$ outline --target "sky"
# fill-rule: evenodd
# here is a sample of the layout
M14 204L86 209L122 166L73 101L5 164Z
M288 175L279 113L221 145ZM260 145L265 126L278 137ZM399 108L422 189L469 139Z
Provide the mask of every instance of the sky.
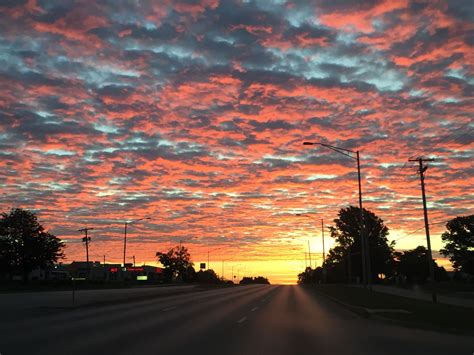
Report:
M384 1L325 0L311 1L258 0L64 1L10 0L0 2L0 211L16 207L33 210L48 230L66 241L66 262L86 259L79 229L89 226L91 260L122 263L124 222L147 217L151 218L128 225L127 263L134 254L138 263L156 263L155 254L181 242L190 249L195 264L208 261L218 274L265 275L274 283L292 283L304 267L309 240L313 265L322 263L321 218L330 226L339 209L358 203L356 161L320 146L302 146L303 141L321 142L360 152L364 206L383 219L398 250L426 245L419 177L416 164L407 159L422 156L436 160L427 164L426 185L433 251L439 250L446 220L474 212L474 156L473 85L474 4L469 0L431 1L388 0ZM326 250L333 244L326 238Z

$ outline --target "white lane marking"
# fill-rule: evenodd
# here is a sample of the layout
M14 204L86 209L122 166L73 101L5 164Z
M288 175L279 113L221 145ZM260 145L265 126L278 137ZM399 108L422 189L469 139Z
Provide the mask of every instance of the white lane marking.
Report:
M170 306L172 307L168 307L161 310L164 312L176 309L178 307L174 306Z
M245 316L243 317L239 320L236 322L240 324L246 321L247 317Z
M251 309L252 313L253 312L257 310L258 310L259 307L257 306Z

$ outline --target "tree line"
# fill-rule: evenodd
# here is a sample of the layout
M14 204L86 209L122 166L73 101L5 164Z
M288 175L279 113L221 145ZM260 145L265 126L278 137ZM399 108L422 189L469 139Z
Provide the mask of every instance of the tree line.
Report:
M382 219L367 209L363 209L363 218L368 238L370 260L371 264L371 281L379 282L385 279L407 283L425 283L429 276L428 252L424 246L418 246L413 249L400 252L395 250L395 242L388 241L389 229ZM352 206L340 210L333 226L329 227L330 235L335 241L335 245L330 250L322 267L314 268L308 267L298 275L298 283L341 282L357 282L362 280L361 228L360 208ZM474 276L474 215L455 217L446 224L447 229L441 236L444 246L440 251L441 255L448 256L456 272ZM433 261L435 268L435 279L440 282L448 278L445 268L439 266Z
M0 279L5 278L12 280L14 275L22 275L22 279L26 282L30 273L37 268L46 269L51 269L65 257L65 243L58 237L47 231L39 221L35 213L16 207L9 212L0 214ZM193 282L215 284L227 282L217 275L214 270L209 269L196 271L187 247L180 245L163 252L156 252L157 261L164 266L164 282ZM261 283L269 283L267 278L259 276L254 278L245 276L241 281L242 284Z
M39 222L37 217L32 211L16 208L7 213L2 213L0 219L0 277L7 274L11 280L13 274L22 274L25 282L29 273L36 268L51 268L64 258L65 244L61 239L47 231ZM325 279L329 282L353 282L362 279L360 244L360 211L358 207L349 206L340 210L329 233L336 243L330 250L322 268L308 268L298 275L298 283L319 282ZM363 213L367 231L372 269L371 279L376 281L398 277L410 283L423 283L429 275L426 248L422 246L402 252L395 251L395 243L388 241L389 230L382 219L364 208ZM448 256L456 272L474 276L474 215L455 217L446 223L446 230L441 236L444 246L440 251L443 255ZM166 281L181 280L185 282L195 282L215 283L222 282L213 270L195 271L189 252L184 246L177 246L165 252L156 253L157 259L164 267ZM241 283L265 283L269 281L261 276L254 278L245 278ZM436 265L435 277L440 280L446 279L446 270Z
M194 282L211 284L228 283L233 284L233 281L225 281L223 278L219 278L215 271L211 269L195 271L193 262L191 260L191 256L188 250L185 246L180 245L169 249L167 252L157 252L156 255L160 263L164 266L165 280L167 282L179 281L186 282ZM267 278L260 276L255 277L243 277L239 284L268 284L270 283Z

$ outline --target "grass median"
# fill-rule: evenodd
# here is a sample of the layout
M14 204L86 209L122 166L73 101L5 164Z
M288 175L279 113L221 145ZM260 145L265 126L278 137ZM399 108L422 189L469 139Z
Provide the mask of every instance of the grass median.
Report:
M450 332L474 335L474 309L470 308L439 303L435 303L372 291L359 287L354 287L343 285L336 285L328 284L315 286L314 290L337 300L357 309L367 309L375 312L371 314L405 325Z

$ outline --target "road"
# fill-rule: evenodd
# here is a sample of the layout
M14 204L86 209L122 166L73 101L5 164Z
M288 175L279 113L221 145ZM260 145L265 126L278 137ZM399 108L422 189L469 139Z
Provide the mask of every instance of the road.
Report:
M172 294L189 292L193 291L196 287L192 285L168 286L160 286L139 287L116 289L104 289L76 290L74 293L74 300L72 290L66 291L8 293L0 294L0 313L2 317L8 319L12 318L29 317L54 311L54 309L80 307L100 304L117 303L129 299L141 299Z
M368 319L363 319L337 305L323 296L314 296L298 286L259 286L237 287L173 295L106 306L50 310L46 313L24 318L0 319L0 351L1 355L30 354L216 354L222 355L232 354L272 354L397 354L472 354L474 350L474 337L452 335L400 327Z

